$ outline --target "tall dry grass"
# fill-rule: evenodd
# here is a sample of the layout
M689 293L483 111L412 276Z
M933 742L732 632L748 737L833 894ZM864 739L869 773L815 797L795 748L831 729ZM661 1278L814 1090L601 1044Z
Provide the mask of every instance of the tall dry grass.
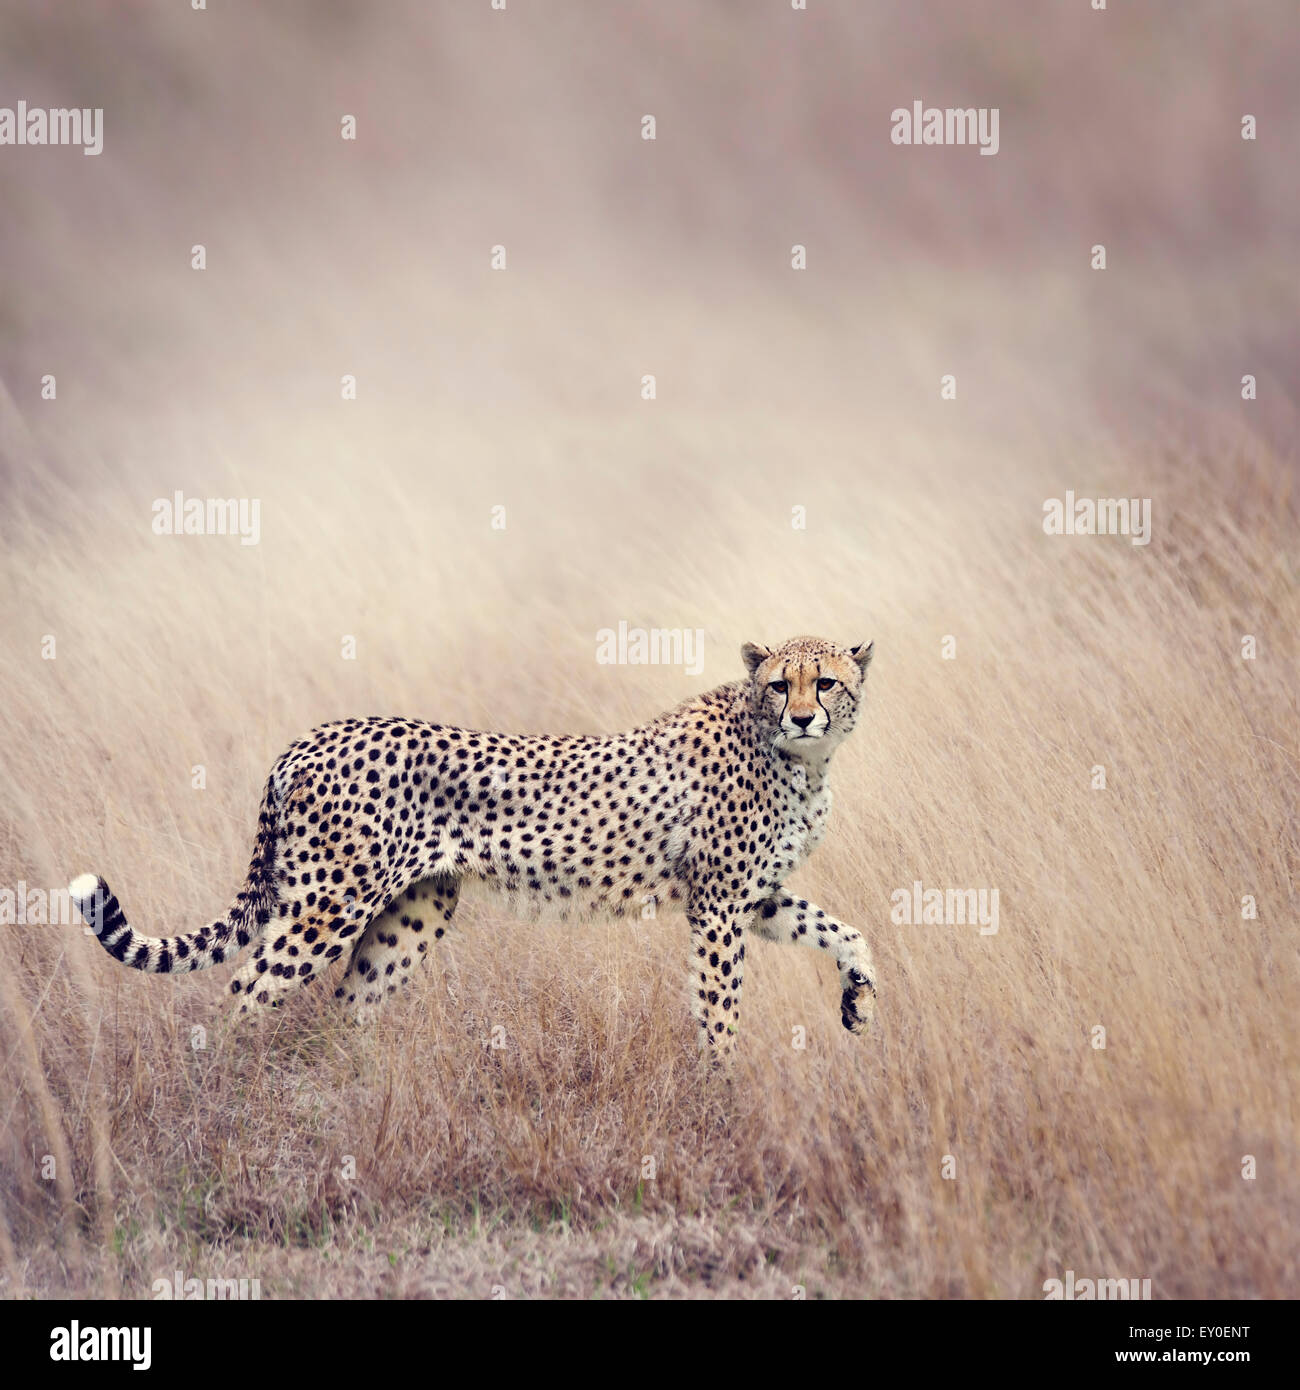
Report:
M1227 19L1195 3L1161 10L1161 25L985 7L1005 43L940 6L823 6L792 31L744 6L509 10L509 29L452 9L395 6L382 26L339 5L327 23L223 5L200 32L169 11L125 35L106 6L96 20L6 17L0 76L30 99L104 101L105 155L0 160L8 227L0 339L5 688L0 707L0 884L53 889L87 868L104 873L144 931L189 930L224 908L244 871L261 781L282 746L318 720L391 712L492 729L584 732L628 726L739 672L738 645L809 632L876 643L867 715L838 760L830 835L796 883L870 935L881 977L877 1027L862 1040L842 1032L829 962L760 941L750 947L740 1053L729 1083L699 1073L686 1001L684 921L530 927L473 898L427 973L369 1037L344 1028L325 990L301 995L261 1033L225 1032L226 971L157 980L122 970L74 925L0 930L0 1285L8 1295L148 1295L156 1277L258 1276L265 1295L666 1294L1038 1297L1050 1276L1149 1277L1157 1297L1297 1293L1296 576L1294 198L1275 133L1297 106L1282 5ZM1003 106L1003 154L889 147L888 108L914 98ZM1153 543L1044 536L1041 504L1065 492L1153 498ZM262 542L153 536L150 505L175 491L261 499ZM706 672L596 665L595 631L618 622L705 630ZM889 893L912 884L999 889L1001 930L892 924ZM1257 106L1272 144L1238 150L1234 121ZM362 141L342 152L335 133L340 110L360 110ZM134 70L167 76L153 104L135 98ZM634 138L642 110L662 112L654 147ZM1086 269L1094 239L1113 248L1105 276ZM803 278L786 268L793 241L811 247ZM485 269L495 242L511 250L505 276ZM1249 405L1234 384L1250 369L1262 388ZM358 374L358 401L338 400L341 373Z

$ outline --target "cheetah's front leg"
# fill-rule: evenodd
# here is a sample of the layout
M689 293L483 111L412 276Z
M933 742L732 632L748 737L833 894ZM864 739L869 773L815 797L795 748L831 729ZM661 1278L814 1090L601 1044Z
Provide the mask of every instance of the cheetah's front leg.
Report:
M745 949L743 943L743 911L733 904L703 906L692 905L687 914L691 929L692 963L692 992L695 1016L700 1024L700 1047L711 1051L720 1057L730 1056L734 1050L738 1021Z
M749 920L750 930L767 939L833 950L839 969L842 989L841 1016L844 1027L855 1034L864 1031L874 1016L876 976L869 947L860 932L804 899L778 891L763 901Z

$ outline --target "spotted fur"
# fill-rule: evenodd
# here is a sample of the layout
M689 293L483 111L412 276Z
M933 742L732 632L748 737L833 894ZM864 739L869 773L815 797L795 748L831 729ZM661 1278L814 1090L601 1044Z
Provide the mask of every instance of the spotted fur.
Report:
M272 1005L350 950L350 962L335 995L362 1019L401 985L451 924L463 881L476 879L507 893L518 909L564 915L643 915L646 903L682 903L691 928L691 991L702 1044L729 1053L738 1022L747 933L827 950L839 964L842 1023L856 1033L871 1020L875 995L874 967L862 934L781 886L822 839L832 800L826 776L832 754L857 723L871 645L848 648L805 636L771 650L748 643L741 651L749 675L694 698L637 730L603 737L501 735L397 718L355 718L322 725L290 746L274 766L263 795L249 876L225 917L190 934L154 939L133 932L105 881L88 875L75 880L70 894L110 955L139 970L167 973L220 964L251 944L252 953L230 984L242 1012Z

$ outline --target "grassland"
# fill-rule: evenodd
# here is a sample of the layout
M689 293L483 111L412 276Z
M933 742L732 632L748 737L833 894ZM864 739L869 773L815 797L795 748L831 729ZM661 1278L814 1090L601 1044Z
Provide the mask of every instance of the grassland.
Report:
M841 1031L834 971L809 953L753 944L739 1057L728 1083L700 1072L685 996L685 920L532 927L474 899L433 964L370 1036L347 1030L321 989L249 1037L223 1025L228 970L164 980L123 971L73 924L0 927L0 1293L148 1297L155 1278L257 1277L264 1297L723 1296L1040 1297L1048 1277L1149 1277L1156 1298L1298 1294L1297 768L1296 203L1278 130L1298 113L1282 7L1165 6L1161 28L1124 14L1014 16L1015 42L996 43L940 6L826 6L802 16L663 4L632 18L577 4L543 16L395 6L383 25L341 7L255 9L159 13L129 35L98 17L5 17L0 77L106 107L105 153L6 151L0 187L10 224L0 308L0 651L0 884L52 891L87 869L107 876L139 929L164 935L212 920L242 879L265 770L287 742L321 719L384 712L522 732L625 728L740 672L738 646L808 632L875 644L867 714L835 767L835 820L797 884L871 937L881 980L876 1029L861 1040ZM888 108L943 97L1003 106L1001 153L891 148ZM618 623L704 630L705 672L596 664L596 630ZM1153 540L1045 536L1043 502L1065 494L1152 499ZM260 499L261 540L154 535L151 504L174 494ZM893 924L889 896L914 883L999 890L1000 930ZM1257 109L1267 140L1240 142L1239 112ZM343 111L360 113L355 149L337 139ZM659 139L639 140L641 112L659 112Z

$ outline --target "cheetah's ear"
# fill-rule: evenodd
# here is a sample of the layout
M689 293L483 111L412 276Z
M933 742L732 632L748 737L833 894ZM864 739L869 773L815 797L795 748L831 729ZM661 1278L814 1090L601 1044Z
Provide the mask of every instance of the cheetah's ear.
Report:
M768 648L747 641L741 648L742 659L751 676L762 663L772 655Z
M871 660L874 643L873 641L865 644L858 644L850 649L850 653L864 674Z

